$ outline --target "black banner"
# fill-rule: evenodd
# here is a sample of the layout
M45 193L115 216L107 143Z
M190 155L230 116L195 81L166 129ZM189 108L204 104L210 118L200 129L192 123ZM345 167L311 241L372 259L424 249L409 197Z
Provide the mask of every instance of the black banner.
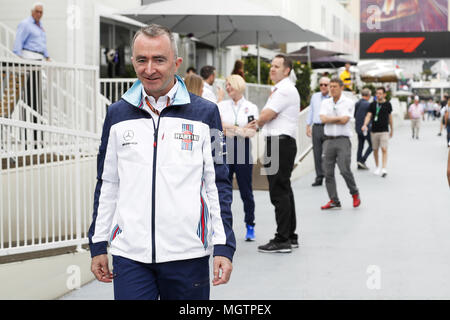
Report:
M450 58L450 32L410 32L406 33L360 33L360 59L386 59L409 58Z

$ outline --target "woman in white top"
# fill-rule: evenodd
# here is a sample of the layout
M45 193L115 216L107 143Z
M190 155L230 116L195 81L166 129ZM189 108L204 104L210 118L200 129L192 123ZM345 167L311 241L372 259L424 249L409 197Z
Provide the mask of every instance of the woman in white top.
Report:
M219 110L221 117L224 133L226 137L227 155L227 162L229 170L229 175L231 182L235 172L240 192L241 197L244 204L245 220L247 229L246 240L251 241L255 240L254 229L254 216L255 206L252 187L252 179L253 163L251 155L251 147L250 138L256 134L256 120L258 117L258 110L257 106L245 99L244 95L246 83L244 79L238 75L232 75L226 78L226 91L230 99L223 101L218 104Z

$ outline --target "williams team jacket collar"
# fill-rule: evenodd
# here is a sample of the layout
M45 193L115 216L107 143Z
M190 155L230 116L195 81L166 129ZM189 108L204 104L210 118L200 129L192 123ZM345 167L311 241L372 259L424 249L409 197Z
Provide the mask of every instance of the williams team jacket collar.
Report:
M126 101L132 105L139 107L142 102L142 84L140 80L137 80L133 85L122 97ZM179 84L179 88L175 94L174 99L171 105L183 105L188 104L191 102L189 93L184 82L180 76L176 75L175 76Z

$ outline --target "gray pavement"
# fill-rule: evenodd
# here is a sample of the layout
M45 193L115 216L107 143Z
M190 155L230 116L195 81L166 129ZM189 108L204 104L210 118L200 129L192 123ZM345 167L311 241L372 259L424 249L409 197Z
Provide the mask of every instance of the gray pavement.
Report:
M235 299L399 299L450 299L450 197L446 177L447 151L445 139L437 136L438 122L425 122L422 127L420 140L411 140L409 122L405 120L405 125L397 129L390 143L389 153L388 176L383 178L373 175L371 171L358 171L353 167L362 202L361 207L356 209L352 208L352 200L341 176L337 172L338 190L343 207L341 211L322 212L319 207L328 201L325 187L310 187L315 177L312 173L294 182L293 187L296 202L300 247L289 254L270 254L257 252L257 246L265 243L274 236L275 220L267 191L255 191L256 211L256 242L245 242L242 204L238 192L234 192L233 210L237 249L234 260L232 278L227 285L211 288L211 299ZM61 299L113 299L112 285L95 281L67 295ZM374 162L372 156L368 164L373 170Z

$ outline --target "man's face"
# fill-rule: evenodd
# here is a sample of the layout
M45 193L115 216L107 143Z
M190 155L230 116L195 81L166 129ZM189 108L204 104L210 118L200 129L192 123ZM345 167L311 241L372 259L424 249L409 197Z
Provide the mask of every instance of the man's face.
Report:
M214 72L208 77L207 82L209 85L213 85L215 81L216 75L216 70L214 70Z
M330 94L333 98L339 98L341 95L343 88L343 86L340 86L340 84L336 82L330 82L329 86L329 90Z
M384 90L377 90L376 93L377 101L384 101L386 97L386 94L382 91Z
M133 51L132 63L138 78L142 83L147 94L152 96L156 99L166 94L172 87L174 83L174 76L182 62L182 58L176 58L169 37L165 35L151 38L141 33L135 40Z
M31 14L35 21L38 22L39 22L43 14L43 7L41 6L37 6L32 10Z
M271 65L270 72L270 79L275 83L277 83L282 80L289 75L290 69L285 67L283 58L274 58Z
M319 84L320 90L323 95L327 95L329 92L329 81L328 81L325 79L321 79L319 82Z

